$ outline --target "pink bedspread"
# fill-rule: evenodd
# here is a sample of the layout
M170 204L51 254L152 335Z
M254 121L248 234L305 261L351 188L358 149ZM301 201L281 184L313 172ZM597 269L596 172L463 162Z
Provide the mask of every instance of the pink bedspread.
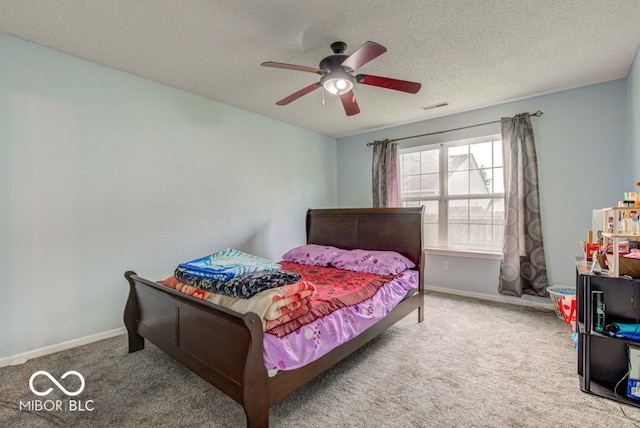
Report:
M266 332L281 337L317 319L330 314L343 307L358 304L371 297L385 284L392 280L393 276L384 276L367 273L356 272L330 267L311 266L292 262L280 261L283 270L301 275L302 279L314 285L315 291L311 297L310 310L306 313L287 322L270 329Z
M350 306L342 307L331 314L315 320L282 337L269 334L264 334L264 361L270 376L274 375L280 370L292 370L303 366L319 358L336 347L350 340L386 316L406 295L408 290L418 288L418 273L409 269L384 285L370 298L360 303Z

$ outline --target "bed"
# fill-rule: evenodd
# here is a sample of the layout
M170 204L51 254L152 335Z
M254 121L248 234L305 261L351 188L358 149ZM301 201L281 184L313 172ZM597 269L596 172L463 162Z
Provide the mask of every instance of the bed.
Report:
M398 252L415 263L418 276L418 291L400 302L382 319L358 335L312 362L294 370L280 371L269 377L263 357L263 324L259 316L254 313L241 314L185 294L139 276L133 271L125 272L130 288L123 319L128 332L128 352L135 352L143 349L147 340L243 406L249 427L267 427L269 423L269 408L363 346L402 318L415 311L419 322L424 319L422 262L423 208L328 209L308 209L306 216L306 236L308 244L329 245L345 249L389 250ZM202 331L207 331L211 340L202 340Z

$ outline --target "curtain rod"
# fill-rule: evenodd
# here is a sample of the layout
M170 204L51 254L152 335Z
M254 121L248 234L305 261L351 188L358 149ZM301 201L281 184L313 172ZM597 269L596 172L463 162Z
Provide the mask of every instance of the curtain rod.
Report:
M440 131L423 134L405 137L389 140L391 142L395 142L407 139L435 135L448 132L466 129L469 128L487 125L501 122L501 120L494 121L477 124L456 128ZM539 110L534 113L529 113L529 117L534 116L539 117L544 113ZM371 142L365 145L369 146L375 145Z

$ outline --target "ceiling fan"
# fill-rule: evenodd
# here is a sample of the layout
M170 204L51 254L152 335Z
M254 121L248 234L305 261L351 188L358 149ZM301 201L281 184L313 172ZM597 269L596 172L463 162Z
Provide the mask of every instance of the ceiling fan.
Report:
M386 47L371 41L366 42L350 55L343 54L347 47L346 43L337 41L331 44L331 50L335 53L322 59L318 68L274 62L263 62L261 66L315 73L321 76L320 80L284 98L275 104L284 106L321 87L330 93L340 97L347 116L352 116L360 112L352 87L357 83L405 92L413 94L417 93L421 87L420 83L413 82L365 74L352 74L358 69L387 51Z

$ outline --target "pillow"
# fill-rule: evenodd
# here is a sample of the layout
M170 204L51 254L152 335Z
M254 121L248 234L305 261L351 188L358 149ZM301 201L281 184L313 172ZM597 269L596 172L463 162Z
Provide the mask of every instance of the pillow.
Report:
M282 260L312 266L327 266L332 263L335 258L347 251L345 250L330 246L325 246L314 244L309 244L291 249L282 256Z
M346 252L336 257L332 264L337 268L359 272L376 274L381 275L394 275L402 272L408 269L415 267L414 263L405 257L398 253L393 251L381 251L354 249Z

